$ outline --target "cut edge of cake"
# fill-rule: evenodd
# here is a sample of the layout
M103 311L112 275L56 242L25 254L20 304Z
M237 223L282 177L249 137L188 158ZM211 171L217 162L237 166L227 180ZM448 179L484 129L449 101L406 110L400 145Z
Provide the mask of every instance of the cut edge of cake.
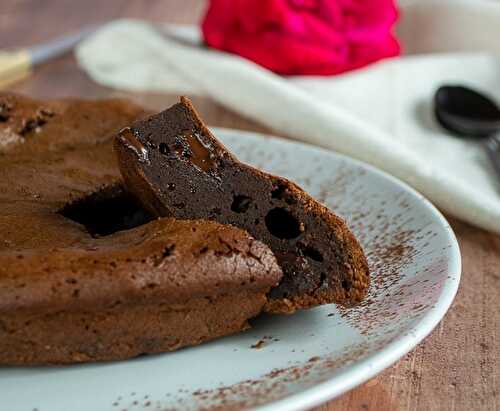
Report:
M226 210L233 207L235 199L239 198L244 203L250 196L239 187L232 191L233 203L224 203L223 174L228 167L234 167L234 174L247 173L259 181L271 181L273 197L276 191L281 191L283 205L273 208L289 210L292 206L288 202L295 201L315 219L321 220L320 225L332 228L325 240L336 247L334 258L340 260L338 274L345 277L334 286L325 284L325 279L316 280L315 290L287 295L276 296L276 291L281 285L270 291L266 311L276 313L292 313L297 309L308 308L333 302L349 306L360 302L366 294L369 283L369 271L367 261L360 245L343 220L307 194L295 184L285 179L268 174L240 162L210 131L203 122L188 98L181 97L180 102L160 113L134 123L120 132L114 142L121 172L128 189L142 202L143 206L158 216L172 216L178 218L203 218L212 219L224 224L232 224L249 231L251 235L268 245L275 253L284 273L284 282L293 275L306 277L308 273L286 269L286 259L278 245L273 247L273 240L259 234L254 228L233 218L239 213L229 213L232 217L224 218L219 214L210 215L191 206L194 197L203 195L200 191L206 192L204 198L212 198ZM305 261L304 266L314 266L327 252L323 246L321 254L308 244L292 239L297 245L297 260ZM177 184L182 187L197 179L201 181L191 187L192 195L177 195L179 188L170 189ZM170 168L177 177L169 180L164 172L169 162L177 165ZM157 175L150 170L158 163ZM296 230L301 231L301 221ZM308 226L304 228L306 238ZM277 210L274 215L279 216Z

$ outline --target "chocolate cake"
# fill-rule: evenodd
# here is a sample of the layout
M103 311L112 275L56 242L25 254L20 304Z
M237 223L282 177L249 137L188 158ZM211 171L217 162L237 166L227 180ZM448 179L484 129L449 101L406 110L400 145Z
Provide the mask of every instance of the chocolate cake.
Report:
M272 312L292 312L297 309L332 302L349 305L359 302L366 292L369 282L368 266L361 247L342 219L316 201L295 184L283 178L270 175L240 162L215 138L204 124L187 98L181 98L181 102L160 113L135 122L121 131L114 142L121 171L127 187L154 216L184 219L205 219L242 228L272 249L283 271L281 283L270 291L266 310Z
M133 104L118 100L96 101L63 100L43 102L9 94L0 94L0 364L19 364L65 363L120 359L150 353L172 350L246 329L248 319L259 314L267 303L269 290L280 282L282 274L271 251L243 230L211 221L176 220L171 218L156 218L137 204L135 199L123 187L112 146L112 137L118 130L147 113Z

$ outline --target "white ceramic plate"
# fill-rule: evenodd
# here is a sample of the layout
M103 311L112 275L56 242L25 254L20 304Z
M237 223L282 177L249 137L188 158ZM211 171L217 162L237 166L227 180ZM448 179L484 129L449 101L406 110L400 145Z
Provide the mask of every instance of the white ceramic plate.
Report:
M217 130L217 135L244 161L276 174L292 179L329 207L345 218L364 246L372 271L372 282L367 300L358 307L348 310L329 305L287 316L266 316L255 319L252 330L199 346L161 355L149 356L121 362L49 368L0 368L1 409L12 411L121 411L212 408L223 405L233 409L259 407L266 410L293 410L304 409L328 400L362 383L389 366L410 350L434 328L450 306L458 287L461 267L459 248L454 235L446 220L427 200L401 182L369 166L323 150L274 138L232 130Z

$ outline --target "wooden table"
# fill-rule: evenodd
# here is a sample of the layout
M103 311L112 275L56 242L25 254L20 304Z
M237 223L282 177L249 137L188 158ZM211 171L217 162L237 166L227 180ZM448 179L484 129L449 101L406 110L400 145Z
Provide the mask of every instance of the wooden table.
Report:
M427 339L395 365L362 386L323 406L317 410L449 410L500 410L500 237L450 218L460 243L463 259L463 275L457 298L445 318ZM89 24L125 16L180 23L197 22L203 13L205 2L198 0L169 1L99 0L74 1L64 0L0 0L0 48L30 45ZM129 95L96 85L78 68L71 54L51 62L38 69L30 79L10 88L15 91L38 97L81 96L89 97L126 96L156 109L164 108L176 100L176 96L143 94ZM215 125L261 131L268 130L206 99L196 98L194 102L210 125Z

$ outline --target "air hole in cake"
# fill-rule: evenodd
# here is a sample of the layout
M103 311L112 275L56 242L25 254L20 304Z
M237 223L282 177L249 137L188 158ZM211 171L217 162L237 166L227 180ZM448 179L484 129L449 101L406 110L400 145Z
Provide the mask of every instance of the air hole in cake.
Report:
M181 202L182 203L174 203L173 205L175 208L182 209L185 207L185 204Z
M172 255L175 249L175 244L173 244L168 246L163 250L162 255L163 257L167 257Z
M346 291L350 291L351 287L352 287L352 283L351 282L347 280L343 280L342 282L342 286Z
M323 255L316 249L315 248L302 243L298 243L297 245L301 253L306 257L318 262L322 262L323 260Z
M296 201L287 189L287 187L283 185L278 185L276 189L274 189L271 193L271 197L274 199L278 199L284 201L288 204L291 205L296 203Z
M290 212L283 208L278 207L269 211L265 217L265 223L268 230L275 237L282 239L292 239L298 237L303 231L303 226Z
M10 116L10 112L12 109L12 105L6 102L0 102L0 122L6 122L9 120Z
M22 128L18 131L20 135L24 136L28 134L33 131L37 132L40 131L41 127L47 123L48 119L54 116L54 112L47 109L42 108L37 111L33 117L24 119L22 124Z
M252 199L250 197L243 195L238 195L234 196L233 201L231 205L231 209L233 212L240 213L245 213L248 209L252 203Z
M163 143L160 143L159 146L159 152L164 155L168 155L170 152L170 150L167 144Z
M97 237L107 236L116 232L129 229L140 226L149 222L154 219L147 211L140 207L133 196L125 190L122 185L115 185L106 187L94 193L70 203L63 207L58 213L63 216L78 223L83 225L92 236Z

